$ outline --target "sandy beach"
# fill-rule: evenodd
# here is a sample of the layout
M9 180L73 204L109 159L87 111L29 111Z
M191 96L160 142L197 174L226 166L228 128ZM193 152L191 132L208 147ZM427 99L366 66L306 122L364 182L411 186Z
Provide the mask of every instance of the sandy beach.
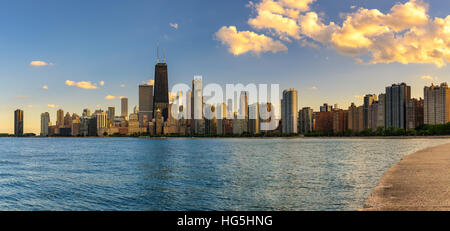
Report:
M406 156L397 164L387 170L367 200L362 211L419 211L450 210L450 143L426 149Z

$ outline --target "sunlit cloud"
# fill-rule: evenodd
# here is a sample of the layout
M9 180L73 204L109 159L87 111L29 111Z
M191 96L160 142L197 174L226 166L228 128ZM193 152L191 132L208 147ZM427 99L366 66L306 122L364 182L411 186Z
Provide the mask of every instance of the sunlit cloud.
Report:
M424 75L420 77L421 79L426 80L438 80L438 77L434 77L429 75Z
M47 107L50 108L56 108L58 107L54 104L47 104Z
M315 86L311 86L313 87L309 88L310 89L308 90L315 91L319 89Z
M69 80L66 80L65 83L68 86L75 86L79 88L86 89L96 89L98 88L96 84L89 81L85 81L77 82Z
M31 109L36 108L39 106L31 105L26 106Z
M42 88L42 89L47 90L48 90L48 86L46 85L45 84Z
M29 64L29 66L37 67L41 67L45 66L54 65L53 63L48 63L44 61L40 61L36 60L35 61L31 61Z
M264 35L255 33L250 31L237 31L236 26L228 26L230 27L223 26L215 35L217 40L221 41L225 45L229 47L229 52L236 56L249 52L258 55L263 52L270 52L274 53L282 51L287 51L287 47L282 43Z
M105 82L104 81L100 81L99 84L100 86L104 86Z
M107 97L106 95L104 99L109 100L117 99L116 98L116 96L111 95L107 95Z
M150 85L154 85L154 80L150 80L145 83L145 84Z
M176 23L169 23L170 27L175 28L173 29L177 30L179 25Z
M120 86L121 88L125 88L127 86L125 84L121 84Z
M326 15L312 11L310 7L314 0L262 0L257 3L252 2L246 6L255 10L256 16L250 18L247 23L256 30L264 30L265 34L257 34L251 31L237 32L236 27L222 27L216 34L216 38L229 47L230 54L239 55L251 51L259 53L273 51L273 49L255 49L252 44L261 44L261 38L272 44L271 48L276 47L275 51L288 50L282 41L301 40L303 46L308 45L311 39L314 43L313 47L318 44L336 50L341 54L351 56L355 58L363 56L367 58L366 64L389 63L395 62L405 64L411 63L426 64L433 64L439 67L445 66L450 60L450 15L443 18L431 16L428 12L429 5L422 0L410 0L404 3L395 3L388 12L383 12L377 9L368 9L351 6L353 12L340 15L343 19L342 23L331 22L325 23ZM272 37L282 39L275 42Z

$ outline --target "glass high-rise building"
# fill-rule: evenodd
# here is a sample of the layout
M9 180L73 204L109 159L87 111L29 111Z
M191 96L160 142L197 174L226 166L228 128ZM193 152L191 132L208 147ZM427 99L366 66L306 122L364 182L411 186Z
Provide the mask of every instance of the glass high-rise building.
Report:
M298 94L296 90L291 88L292 89L284 90L283 93L283 97L281 102L282 128L282 132L288 134L297 133L298 131L298 125L297 127L298 119Z
M127 120L128 116L128 98L124 97L122 97L121 100L121 116L125 119Z
M151 84L142 84L144 85L139 85L139 117L138 115L140 126L144 126L144 121L151 121L153 118L153 87L155 87Z
M23 136L24 130L23 124L24 122L24 114L23 110L17 109L14 113L14 135L17 136Z
M393 127L406 129L406 121L407 117L406 109L407 103L411 98L411 87L403 83L400 84L394 84L391 86L386 87L385 110L385 128Z

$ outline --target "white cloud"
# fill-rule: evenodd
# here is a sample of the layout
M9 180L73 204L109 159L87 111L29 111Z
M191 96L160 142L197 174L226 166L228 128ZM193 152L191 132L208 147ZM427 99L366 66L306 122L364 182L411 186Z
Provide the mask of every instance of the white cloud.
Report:
M121 84L120 87L125 88L127 86L125 84Z
M176 31L178 29L179 25L176 23L169 23L170 27L174 28Z
M250 52L258 55L263 52L270 52L274 53L287 50L287 47L282 43L264 35L255 33L250 31L237 31L236 26L231 26L227 27L225 26L218 30L215 35L218 40L229 47L229 52L237 56L245 53Z

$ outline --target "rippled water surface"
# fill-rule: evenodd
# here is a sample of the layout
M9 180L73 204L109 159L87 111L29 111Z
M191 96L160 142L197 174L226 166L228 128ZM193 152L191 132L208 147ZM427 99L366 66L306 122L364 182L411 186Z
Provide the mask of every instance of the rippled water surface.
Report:
M139 139L36 138L0 138L0 210L354 210L361 207L375 185L386 169L406 155L424 148L450 142L445 139L241 139Z

